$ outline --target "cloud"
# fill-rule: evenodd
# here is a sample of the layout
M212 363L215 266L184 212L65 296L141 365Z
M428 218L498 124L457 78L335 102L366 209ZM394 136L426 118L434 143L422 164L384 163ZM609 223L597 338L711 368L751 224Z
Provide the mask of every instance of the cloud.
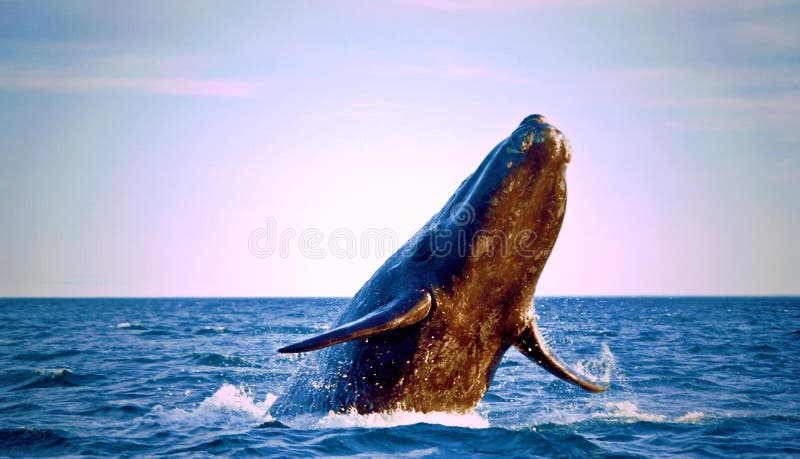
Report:
M734 35L744 43L755 44L760 50L776 52L792 52L800 49L800 34L796 31L800 22L796 21L782 21L773 19L769 21L754 21L739 25L734 31Z
M800 141L796 127L800 122L800 80L794 67L764 69L757 66L707 66L701 67L646 68L620 69L601 72L596 80L601 90L620 94L629 105L670 115L670 126L683 130L730 132L757 129L770 134L774 139L796 144Z
M218 58L207 53L195 52L174 52L123 47L107 41L64 41L20 42L16 45L22 57L9 59L0 48L0 91L60 93L126 93L231 98L258 96L270 82L265 78L242 78L225 74L226 68L217 62ZM206 77L210 73L223 76Z
M0 90L11 91L61 93L99 93L110 92L189 96L220 97L247 97L259 95L265 84L259 81L232 80L228 79L186 78L129 78L94 76L59 76L23 73L11 76L0 76Z
M792 111L800 110L796 104L800 88L800 78L793 67L765 70L759 67L741 66L708 66L700 67L644 68L616 69L599 72L597 82L605 89L621 89L641 105L653 108L682 108L737 109L762 109Z

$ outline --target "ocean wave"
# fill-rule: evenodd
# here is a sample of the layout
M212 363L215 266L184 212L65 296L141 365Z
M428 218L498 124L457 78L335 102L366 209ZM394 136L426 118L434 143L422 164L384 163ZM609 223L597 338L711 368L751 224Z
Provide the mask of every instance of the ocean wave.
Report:
M276 354L273 349L301 338L299 332L316 333L335 312L326 304L304 300L235 300L208 300L205 306L193 306L193 300L92 300L60 299L36 306L41 300L0 301L0 365L0 456L47 457L82 455L94 457L184 455L188 456L351 457L462 457L482 456L551 457L800 457L800 419L796 384L800 301L731 299L729 310L715 299L656 299L580 300L583 307L596 306L601 310L589 325L585 314L550 299L560 316L552 320L553 344L576 371L603 378L611 366L611 390L591 395L552 376L515 351L506 354L489 390L477 409L479 429L458 415L395 413L366 415L321 413L301 417L277 416L270 394L284 392L299 363L313 365L321 353ZM604 364L597 341L607 341L616 363ZM746 341L735 331L739 323L752 324ZM226 327L222 334L199 332L206 325ZM646 329L658 330L656 341L639 339ZM753 356L769 355L753 366Z
M43 406L38 404L20 400L18 399L7 400L0 404L0 413L6 416L13 414L28 414L46 408Z
M125 321L127 322L121 322L116 325L116 328L122 329L139 330L146 330L146 327L142 325L139 323L133 323L129 322Z
M617 402L611 402L605 403L605 410L601 412L592 414L592 417L597 418L620 420L624 420L630 422L640 421L655 422L664 422L667 418L665 415L654 413L641 412L636 403L629 401L621 401Z
M79 413L80 415L85 416L110 417L114 419L129 419L141 416L149 412L147 408L138 405L127 403L128 404L110 405L105 405L85 410Z
M220 334L229 333L229 330L224 326L204 326L199 329L194 333L197 335L213 335Z
M141 336L153 336L157 337L164 336L169 336L174 334L175 333L165 329L151 329L141 333L140 337Z
M688 423L690 424L695 423L699 423L709 418L710 416L702 412L696 411L689 411L684 415L674 419L674 423Z
M631 401L605 402L605 411L593 414L592 417L596 419L617 420L622 420L626 422L636 422L640 421L665 423L674 424L694 424L699 423L710 418L708 414L698 411L689 411L684 415L673 417L657 413L641 412L637 404Z
M575 411L574 407L560 408L554 408L537 416L533 429L541 428L545 426L565 426L580 425L586 423L600 423L627 424L641 422L668 424L697 424L707 422L720 416L712 416L701 411L689 411L681 415L671 415L641 410L636 402L628 400L605 402L597 406L588 406L579 411ZM523 428L520 424L515 429Z
M6 451L15 456L50 455L62 455L70 452L70 439L65 433L55 430L32 427L22 427L18 428L0 428L0 452Z
M260 365L238 356L214 353L209 353L205 354L194 354L191 359L193 363L201 365L217 367L232 367L255 368L260 368Z
M105 376L92 374L78 374L74 373L68 368L43 368L32 370L23 370L15 373L12 378L20 382L25 383L11 390L23 390L53 387L69 387L84 386L105 378Z
M515 360L509 359L503 359L500 364L499 368L505 368L518 367L523 365L524 364L520 362Z
M81 351L70 349L65 349L52 352L24 352L13 356L12 359L19 361L27 361L38 362L62 358L69 357L81 354Z

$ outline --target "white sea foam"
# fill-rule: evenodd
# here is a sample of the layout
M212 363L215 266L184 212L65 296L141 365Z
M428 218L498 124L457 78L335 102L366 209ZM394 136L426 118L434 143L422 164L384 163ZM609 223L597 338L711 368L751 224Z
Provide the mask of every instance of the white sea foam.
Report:
M269 392L262 401L257 401L252 391L243 386L236 386L225 383L213 394L189 410L179 408L168 410L159 405L152 410L150 415L165 421L193 425L212 425L230 427L249 427L276 420L268 413L277 397ZM410 411L398 411L360 415L355 410L343 414L331 412L325 415L317 415L309 414L296 416L290 419L280 419L292 427L306 429L351 428L385 428L424 423L467 428L489 428L489 422L476 411L462 414L442 412L421 413Z
M171 410L166 410L160 406L155 407L152 414L162 419L195 425L223 425L229 427L246 427L274 420L268 411L277 397L272 394L267 394L264 400L260 402L256 401L252 392L243 386L236 386L226 383L212 395L208 397L191 409L187 410L178 408Z
M592 417L599 418L609 418L620 419L632 422L640 421L653 422L682 423L698 423L709 417L705 413L697 411L688 411L685 415L673 418L660 414L643 412L639 411L639 407L633 402L629 401L623 401L619 402L610 402L605 404L606 412L596 413Z
M231 428L247 428L275 420L269 412L277 397L269 392L262 401L257 401L252 391L244 386L236 386L226 383L210 396L189 409L176 408L169 411L158 405L149 414L163 421L199 426L215 425ZM439 412L423 413L412 411L398 411L364 414L353 411L346 413L329 412L325 415L306 414L280 420L291 427L303 429L374 428L388 428L422 423L478 429L490 427L489 421L478 412L458 413ZM547 423L568 424L582 422L588 419L601 419L626 422L636 422L699 423L708 418L707 414L697 411L689 411L685 415L673 418L662 414L641 411L634 401L616 401L603 404L601 410L591 413L579 413L557 410L539 421ZM69 369L49 369L40 371L57 375L67 373Z
M315 423L317 428L349 428L353 427L374 428L382 428L393 427L423 423L457 427L476 428L489 428L489 422L479 414L475 412L463 413L434 412L424 413L412 411L398 411L364 414L359 414L355 410L342 414L330 412Z
M60 376L65 375L72 374L72 371L68 368L39 368L35 370L37 374L48 376Z
M699 423L709 417L705 413L693 411L689 411L686 415L676 418L675 421L677 423L689 423L694 424Z
M144 328L140 322L130 322L124 321L124 322L117 323L116 328L123 329L133 329L140 330L144 329Z
M593 417L606 418L617 418L631 421L632 422L638 421L661 422L666 421L666 416L654 413L643 413L639 411L639 407L633 402L629 401L622 401L620 402L610 402L605 404L606 411L600 413L596 413Z
M244 386L236 386L225 383L216 392L188 410L179 408L167 410L160 406L154 408L151 415L163 420L192 425L212 425L239 428L245 428L276 420L268 413L277 397L269 392L262 401L257 401L252 391ZM290 419L280 419L295 428L309 429L364 428L388 428L422 423L478 429L491 427L488 420L478 412L458 413L438 412L424 413L409 411L398 411L364 414L359 414L354 410L347 413L338 413L330 412L323 416L310 414L296 416ZM567 412L551 413L546 422L554 422L560 424L571 424L590 419L603 419L627 422L639 422L698 423L709 417L704 412L690 411L681 417L672 418L662 414L641 411L637 404L631 401L606 402L600 411L582 414ZM52 370L56 375L60 369Z

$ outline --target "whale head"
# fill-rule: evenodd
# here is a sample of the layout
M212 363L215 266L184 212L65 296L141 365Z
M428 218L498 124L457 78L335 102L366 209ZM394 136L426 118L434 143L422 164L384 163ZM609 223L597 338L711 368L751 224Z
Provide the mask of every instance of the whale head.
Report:
M473 174L468 177L440 212L427 226L426 238L415 245L417 260L431 264L450 265L443 271L452 272L455 265L470 265L476 269L459 270L469 272L478 271L487 273L491 278L484 281L518 290L520 285L533 288L555 243L565 214L567 197L566 170L572 154L570 143L564 135L541 115L536 114L525 117L517 128L491 151ZM479 269L476 265L486 265L486 269Z

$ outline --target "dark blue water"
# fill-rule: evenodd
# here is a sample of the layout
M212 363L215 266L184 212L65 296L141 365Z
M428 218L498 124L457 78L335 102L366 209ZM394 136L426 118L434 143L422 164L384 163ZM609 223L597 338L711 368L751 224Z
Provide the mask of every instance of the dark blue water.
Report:
M473 415L318 415L275 421L267 410L306 356L276 355L275 349L326 327L345 303L345 299L1 299L0 308L0 456L148 456L161 454L289 457L361 455L374 456L635 457L800 457L800 298L545 298L536 300L540 321L551 346L569 363L590 369L599 362L613 362L612 387L606 394L591 394L561 382L513 350L506 356L485 399Z

